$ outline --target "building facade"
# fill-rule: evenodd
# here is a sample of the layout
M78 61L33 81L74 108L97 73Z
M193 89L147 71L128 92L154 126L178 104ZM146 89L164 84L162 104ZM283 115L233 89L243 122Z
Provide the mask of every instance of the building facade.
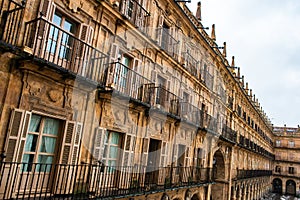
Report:
M298 157L300 153L300 137L299 128L294 128L283 126L285 127L274 127L274 133L275 159L273 173L273 192L294 195L299 195L300 180L299 175L300 165Z
M84 1L70 0L1 0L0 53L0 98L0 127L1 171L0 198L7 199L46 197L70 198L169 199L217 200L224 199L259 199L272 189L272 174L274 156L272 126L254 95L233 61L229 64L226 58L226 42L222 52L216 42L214 24L210 35L204 30L198 10L196 18L184 3L171 0L88 0Z

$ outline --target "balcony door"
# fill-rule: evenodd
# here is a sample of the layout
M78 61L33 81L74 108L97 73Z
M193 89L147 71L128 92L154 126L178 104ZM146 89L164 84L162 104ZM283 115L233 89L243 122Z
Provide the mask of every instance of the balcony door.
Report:
M122 92L127 94L127 88L129 88L130 84L130 77L128 77L129 73L129 70L131 66L132 60L132 58L126 55L119 54L120 63L116 63L115 70L114 83L116 86L118 91Z
M166 106L167 97L167 93L166 88L167 83L166 79L165 79L162 77L158 75L157 78L157 83L159 87L157 88L156 95L156 104L158 104L164 107Z
M72 56L77 56L73 54L76 52L75 41L75 36L77 28L77 27L76 23L66 17L62 14L58 12L55 12L52 21L53 25L50 25L50 31L49 29L48 39L46 42L46 50L47 54L45 55L48 57L49 61L56 63L62 67L66 67L72 60Z
M161 151L161 142L160 140L150 139L148 154L147 170L146 177L146 183L151 184L156 184L158 183L159 167Z
M163 22L163 27L161 28L163 28L162 32L161 45L162 49L165 49L163 50L168 51L169 49L169 42L170 38L168 37L170 37L169 30L170 32L170 27L164 23Z

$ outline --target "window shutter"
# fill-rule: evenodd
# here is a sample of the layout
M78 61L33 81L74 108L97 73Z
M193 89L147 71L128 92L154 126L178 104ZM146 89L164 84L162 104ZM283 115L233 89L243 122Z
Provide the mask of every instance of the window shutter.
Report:
M110 60L111 63L119 61L118 60L119 47L116 43L112 43L111 47Z
M186 152L185 156L186 154L185 161L185 167L187 167L191 166L192 162L192 154L191 156L192 152L191 149L193 148L190 147L186 147Z
M176 167L177 166L178 154L178 144L174 143L176 144L173 144L173 156L172 160L173 158L172 162L175 163L172 165Z
M138 59L134 59L133 70L139 74L142 74L142 61Z
M89 28L87 42L89 45L92 45L94 34L94 30L90 25Z
M20 142L18 156L18 160L16 161L21 162L22 162L22 158L27 135L30 122L31 118L31 112L26 111L25 114L24 122L22 132L22 134L20 138Z
M151 72L151 81L155 83L156 81L156 72L157 71L153 70Z
M53 15L55 11L54 3L50 0L43 0L45 1L41 1L40 5L39 12L38 16L41 16L46 19L51 20L52 20Z
M143 140L142 151L142 157L141 162L142 166L147 166L148 156L149 144L149 140L150 139L146 138L141 139Z
M63 139L61 154L60 160L61 160L60 164L69 164L70 159L72 150L72 143L74 134L76 127L76 123L73 121L67 121L66 124Z
M84 43L81 42L87 42L87 40L89 36L88 33L89 35L89 26L86 24L82 24L81 27L80 31L79 38L81 41L79 43L78 56L81 58L84 56L88 48L87 47Z
M158 27L161 27L162 29L164 21L164 16L162 15L160 15L158 21Z
M80 147L82 135L82 131L83 127L82 123L78 123L80 122L76 123L76 129L74 133L73 140L72 144L73 143L72 147L73 145L72 152L72 158L71 163L73 164L77 164L78 162L80 150Z
M45 2L41 2L39 10L39 15L40 15L45 19L48 21L52 21L53 16L55 11L56 6L55 5L52 1L46 0L43 1ZM46 36L47 35L43 36L48 32L49 26L45 24L47 23L41 19L37 25L38 27L38 36L43 38L44 37L49 37L48 35ZM30 40L29 42L31 42Z
M16 161L17 154L18 150L18 147L21 136L23 125L23 123L25 112L24 110L16 109L15 108L12 112L9 126L8 131L7 140L6 138L5 147L6 157L5 161L9 162L13 162Z
M98 161L102 161L102 159L104 151L104 145L106 134L106 130L105 128L97 127L96 129L94 145L94 150L93 157Z
M124 149L122 166L126 167L127 166L132 166L133 164L134 156L134 152L136 137L131 135L126 135L124 145Z
M168 143L166 142L162 142L161 154L160 159L160 167L166 167L168 162Z

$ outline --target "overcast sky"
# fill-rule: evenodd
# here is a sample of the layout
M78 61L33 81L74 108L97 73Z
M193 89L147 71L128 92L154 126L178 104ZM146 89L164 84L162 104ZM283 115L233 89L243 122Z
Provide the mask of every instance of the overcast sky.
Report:
M216 24L216 36L218 45L222 46L223 42L227 41L227 57L230 64L231 62L231 56L235 56L235 65L241 68L241 74L245 76L245 82L249 82L249 86L253 91L270 119L275 126L283 126L284 124L294 127L300 124L300 0L202 0L202 24L211 28L206 31L210 34L212 24ZM193 0L188 5L193 13L196 13L197 0Z

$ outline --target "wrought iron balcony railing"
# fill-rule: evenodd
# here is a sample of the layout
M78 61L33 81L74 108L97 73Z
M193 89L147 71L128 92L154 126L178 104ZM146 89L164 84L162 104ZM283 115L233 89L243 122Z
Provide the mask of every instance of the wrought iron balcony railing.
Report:
M204 121L204 127L205 127L209 130L214 131L212 132L218 133L218 128L219 128L218 124L218 120L212 116L208 114L205 114Z
M107 61L107 56L97 49L81 40L70 33L50 22L42 18L38 18L26 23L25 26L26 30L24 42L24 50L33 55L35 59L57 67L58 69L78 75L96 82L100 82L102 78L104 70L104 65Z
M24 16L25 1L16 1L10 0L7 2L2 1L0 8L0 15L1 19L0 28L0 40L6 43L7 44L14 45L12 46L18 45L19 39L21 39L20 34L20 29L22 24L23 14Z
M144 33L147 33L147 25L148 27L147 21L150 15L150 13L136 0L122 0L120 6L120 11L123 15L125 17L132 23L140 30Z
M272 170L238 170L240 169L237 170L236 179L240 180L238 179L245 179L258 177L267 176L271 176L272 174Z
M179 45L179 41L178 41L169 33L170 31L170 29L162 28L158 28L156 31L157 38L158 44L163 50L175 59L177 60L178 58Z
M182 58L183 58L182 62L189 73L193 74L192 75L197 77L198 73L197 69L198 61L188 52L184 52L186 53L182 53Z
M203 122L204 114L201 109L187 102L180 102L180 114L181 118L182 118L199 126L199 127L203 127Z
M0 162L0 169L1 174L0 179L0 199L39 199L50 198L69 199L78 198L82 199L114 197L149 193L157 191L162 191L166 189L184 187L191 187L209 183L213 181L213 177L212 169L208 168L188 167L170 167L152 168L145 166L127 166L121 167L105 166L98 164L64 165L62 164L50 164L14 163Z
M174 115L177 116L179 116L180 115L179 110L180 112L179 106L180 98L163 87L164 86L159 85L161 86L157 86L149 87L149 91L148 92L149 96L148 103L153 106L164 111Z
M112 88L132 98L148 103L149 98L149 94L147 92L150 86L154 86L149 79L146 78L136 72L123 64L119 62L115 62L110 64L109 64L105 72L106 72L104 78L103 82L104 86L107 86Z
M237 132L233 130L229 127L226 125L224 125L222 131L222 136L226 139L231 140L229 141L236 142L237 140Z

